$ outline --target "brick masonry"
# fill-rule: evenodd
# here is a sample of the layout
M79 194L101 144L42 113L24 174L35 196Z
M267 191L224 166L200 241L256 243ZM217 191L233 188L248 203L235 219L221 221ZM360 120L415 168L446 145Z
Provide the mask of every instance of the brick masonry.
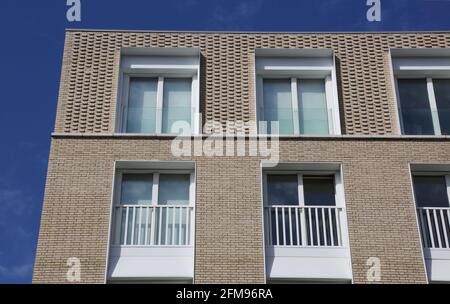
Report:
M121 47L200 47L202 53L201 104L205 119L250 121L255 114L253 86L254 48L265 47L300 48L305 47L334 48L337 58L343 132L349 135L394 135L398 133L388 59L388 48L393 47L450 47L450 33L340 34L273 34L84 32L67 31L55 131L61 135L53 135L33 282L39 283L65 283L66 259L75 256L82 260L82 282L103 283L105 279L114 160L171 160L170 139L145 137L108 137L101 134L112 133L114 128L118 70ZM367 257L380 257L382 264L382 282L424 283L426 279L410 181L408 162L450 163L450 141L446 139L346 138L307 138L282 140L280 147L281 161L330 161L342 163L354 277L356 283L365 283ZM261 176L260 159L256 157L223 157L217 158L195 157L197 163L196 240L195 279L198 283L222 283L264 283L264 260L261 211ZM83 137L74 134L93 133Z

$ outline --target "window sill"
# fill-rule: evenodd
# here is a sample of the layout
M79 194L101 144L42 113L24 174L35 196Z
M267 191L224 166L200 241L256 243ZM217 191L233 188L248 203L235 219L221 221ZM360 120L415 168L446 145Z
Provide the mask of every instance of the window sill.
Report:
M358 135L350 135L346 134L342 135L278 135L280 136L259 134L257 135L245 135L244 138L277 138L281 140L299 139L300 140L335 140L339 139L346 140L450 140L450 135ZM165 139L186 138L219 138L224 136L227 137L240 138L242 137L234 134L226 135L219 135L197 134L187 135L165 134L150 134L128 133L74 133L54 132L50 135L55 138L71 137L76 138L132 138L155 139Z

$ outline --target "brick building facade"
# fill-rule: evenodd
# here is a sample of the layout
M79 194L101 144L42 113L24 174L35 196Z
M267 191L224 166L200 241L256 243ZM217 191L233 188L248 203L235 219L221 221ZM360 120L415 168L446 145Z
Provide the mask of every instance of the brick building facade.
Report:
M386 283L421 283L446 280L430 272L434 258L424 247L412 179L414 172L434 172L440 176L448 176L450 163L450 137L443 131L438 135L402 134L395 80L395 56L403 57L401 50L406 50L404 58L440 58L445 64L450 41L450 33L227 33L90 31L68 30L66 38L55 130L52 139L42 218L33 281L37 283L67 283L68 258L77 257L81 264L81 283L104 283L117 279L121 281L131 279L142 281L177 279L177 275L114 275L109 271L122 261L111 263L111 236L114 219L115 178L119 162L130 162L135 166L146 161L153 164L183 161L193 164L195 173L195 210L194 253L192 277L180 276L180 280L191 279L196 283L264 283L272 280L370 282L370 258L375 257L380 261L380 276L374 280ZM175 49L195 48L199 50L199 111L204 122L213 120L224 124L228 121L254 122L258 111L256 77L256 49L282 50L275 58L280 58L284 50L331 50L335 69L340 132L324 136L307 134L279 137L279 159L285 171L292 164L296 174L316 164L332 164L339 167L345 201L345 236L348 240L350 276L306 275L301 268L296 274L285 274L284 263L302 264L294 259L279 262L275 256L270 269L265 234L268 222L264 215L263 156L209 156L175 157L170 151L174 136L161 134L133 134L117 131L117 120L121 95L121 64L125 49L144 50L138 56L145 56L145 49ZM429 224L441 225L440 236L433 239L441 253L450 249L444 235L449 225L444 222L450 218L445 208L436 215L442 219ZM313 224L334 226L331 216L320 222L317 213ZM333 233L323 227L324 238L331 238ZM289 57L314 56L300 52ZM423 77L435 77L426 71ZM318 269L325 267L315 260ZM255 135L245 129L247 137ZM288 237L298 237L291 231ZM331 211L324 208L318 213Z

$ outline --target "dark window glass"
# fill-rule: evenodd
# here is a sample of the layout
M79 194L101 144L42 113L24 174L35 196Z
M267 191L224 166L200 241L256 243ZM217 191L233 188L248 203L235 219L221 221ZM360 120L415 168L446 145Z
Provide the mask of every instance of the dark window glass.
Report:
M189 194L190 187L190 174L160 174L159 182L158 205L189 205L190 193Z
M120 204L135 204L142 205L151 204L152 199L153 174L123 174L122 178L121 199Z
M303 181L304 196L305 200L305 205L310 206L335 206L335 188L334 177L332 176L327 177L323 176L304 176Z
M298 205L298 180L297 175L268 175L267 180L268 194L267 192L268 201L269 205Z
M445 176L414 176L413 179L415 196L418 207L449 207L449 200L447 194L447 189L446 185Z
M435 135L434 130L428 96L427 84L426 79L398 79L398 85L402 119L404 135Z
M433 79L433 82L439 119L441 131L442 134L446 135L450 135L450 79Z

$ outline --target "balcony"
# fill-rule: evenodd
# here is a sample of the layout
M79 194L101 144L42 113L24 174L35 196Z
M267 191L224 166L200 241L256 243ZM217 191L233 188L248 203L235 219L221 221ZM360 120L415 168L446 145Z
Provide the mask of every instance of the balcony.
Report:
M446 165L420 164L411 164L415 204L417 209L417 217L420 230L423 247L424 258L429 282L450 282L450 204L450 166Z
M116 175L112 210L108 272L108 280L112 282L178 282L183 283L192 282L194 273L195 194L195 176L193 164L189 162L133 162L125 161L116 163L118 170Z
M346 245L345 226L345 208L330 206L296 206L278 205L276 206L265 207L267 276L272 280L280 280L299 279L319 281L351 281L350 252Z
M342 247L341 215L344 209L336 207L324 206L310 207L306 206L305 207L276 205L278 206L265 207L265 211L268 225L267 242L268 246L285 247Z
M450 208L443 208L421 207L416 209L417 210L424 250L424 257L429 279L430 281L439 282L450 281Z
M114 230L110 254L110 278L144 279L149 278L162 280L169 279L187 280L193 277L193 263L194 249L193 245L194 207L182 205L160 206L148 206L122 205L114 207Z

